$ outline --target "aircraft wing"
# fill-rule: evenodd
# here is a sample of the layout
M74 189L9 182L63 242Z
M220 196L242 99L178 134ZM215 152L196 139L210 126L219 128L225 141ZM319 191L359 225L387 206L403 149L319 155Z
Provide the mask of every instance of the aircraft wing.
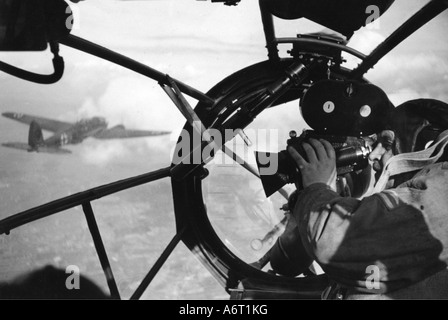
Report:
M137 130L133 130L125 129L125 127L121 125L112 128L103 130L94 135L95 138L100 139L121 139L141 137L156 136L166 135L172 133L167 131L159 131Z
M66 149L55 147L42 146L37 149L39 150L35 150L31 149L29 145L25 143L16 142L13 142L9 143L3 143L2 146L10 148L33 152L56 154L67 154L71 153L71 151Z
M43 130L54 132L58 132L63 131L73 126L73 124L65 122L50 119L19 113L10 112L1 113L3 116L10 119L15 120L22 123L30 125L33 120L37 122Z
M27 151L30 150L30 146L26 143L14 142L16 143L3 143L2 146L16 149L23 150Z

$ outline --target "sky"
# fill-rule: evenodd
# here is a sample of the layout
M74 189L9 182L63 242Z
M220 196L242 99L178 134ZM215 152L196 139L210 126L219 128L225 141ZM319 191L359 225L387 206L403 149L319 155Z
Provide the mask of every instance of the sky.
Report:
M43 154L32 154L0 147L0 219L49 201L120 179L152 171L169 165L173 146L185 121L157 82L84 53L62 46L61 53L67 63L64 78L54 85L37 85L0 73L0 112L13 111L73 122L86 117L101 116L106 118L111 126L119 124L135 129L172 131L172 136L124 141L98 141L89 138L83 144L69 148L74 152L70 156L56 157ZM74 34L128 56L205 92L227 76L245 67L267 59L264 37L257 0L244 0L235 8L208 1L182 0L119 1L113 0L86 0L72 6L75 16ZM114 266L123 279L122 288L127 295L146 270L131 261L153 259L171 239L167 230L175 232L169 181L150 186L140 188L134 193L124 193L98 202L99 212L108 212L98 217L105 230L107 245L115 257ZM411 99L428 97L448 101L446 86L448 79L448 43L445 38L448 27L448 13L444 13L398 47L366 75L368 79L383 89L395 105ZM30 256L37 255L38 264L44 264L48 259L61 266L74 261L88 267L95 279L101 279L99 266L80 258L81 252L88 248L78 243L80 237L90 244L81 230L69 236L71 229L85 230L78 220L69 215L44 221L19 233L2 249L11 254L1 276L10 277L35 265L27 265ZM181 248L165 273L156 282L155 286L164 298L207 297L207 290L222 298L222 291L208 276L194 282L195 276L207 273L191 261L186 248ZM397 0L393 7L379 21L378 26L358 31L348 44L365 54L369 52L426 1L416 0ZM298 103L292 103L277 110L271 110L255 125L288 130L279 137L279 148L283 147L285 134L291 129L299 131L305 124L301 118ZM51 55L48 51L35 53L0 53L0 60L37 72L50 73ZM1 142L26 141L29 131L25 125L0 117ZM278 35L287 36L322 30L321 26L305 21L276 21ZM178 278L173 292L166 283L166 279L175 277L178 268L187 269L185 278ZM135 242L153 245L155 254L148 257L144 247L135 246ZM21 253L17 257L13 256L14 249ZM79 215L79 210L72 210L73 216ZM148 229L142 229L142 222L148 224ZM136 276L126 276L131 269ZM216 215L214 221L220 221L221 217ZM69 252L65 257L60 250ZM192 106L197 102L189 98ZM349 59L348 63L358 63Z

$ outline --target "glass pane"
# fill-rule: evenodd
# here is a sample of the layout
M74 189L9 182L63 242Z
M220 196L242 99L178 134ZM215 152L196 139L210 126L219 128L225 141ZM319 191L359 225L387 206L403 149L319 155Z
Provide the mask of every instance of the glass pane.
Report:
M210 300L214 299L225 300L229 300L229 295L224 289L210 273L196 258L188 249L186 246L181 243L176 248L163 267L154 279L146 291L142 296L142 299L157 300Z
M279 193L275 193L271 197L267 198L260 179L222 153L219 153L207 167L211 174L204 181L204 198L211 223L223 243L236 255L242 260L248 263L252 263L260 259L272 246L279 235L283 232L285 213L281 208L287 203L287 199ZM304 129L310 128L301 120L299 103L296 101L266 110L248 127L243 131L253 145L247 146L239 134L234 140L228 142L226 146L258 171L255 159L255 152L279 152L286 149L286 142L289 137L289 131L294 130L299 133ZM283 187L288 195L295 189L293 185L289 184Z

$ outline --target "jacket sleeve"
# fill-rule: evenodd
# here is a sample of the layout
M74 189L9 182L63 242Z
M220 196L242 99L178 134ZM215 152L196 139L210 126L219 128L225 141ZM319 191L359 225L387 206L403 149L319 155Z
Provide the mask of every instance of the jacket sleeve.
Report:
M378 266L381 272L381 280L392 287L398 287L410 281L414 282L421 278L425 275L441 268L439 257L442 248L439 241L433 237L428 228L424 215L418 208L401 200L394 191L384 191L361 200L341 197L324 184L313 184L303 190L296 204L294 212L303 244L308 254L319 263L327 274L336 281L357 287L365 287L366 271L370 265ZM411 193L415 191L402 189Z
M363 207L361 201L354 198L345 198L341 197L329 187L326 184L316 183L303 190L295 206L294 213L304 245L309 255L313 257L315 260L324 265L330 263L332 258L340 247L350 226L354 216L358 211L362 213Z

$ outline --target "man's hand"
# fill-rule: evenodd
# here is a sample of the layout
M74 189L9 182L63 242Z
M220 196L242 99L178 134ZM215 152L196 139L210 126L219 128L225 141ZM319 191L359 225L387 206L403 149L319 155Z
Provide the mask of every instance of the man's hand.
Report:
M336 155L333 147L327 140L320 140L310 139L310 143L303 143L303 147L305 151L308 161L307 161L292 147L288 148L288 150L300 170L302 177L302 183L304 188L315 183L322 183L326 184L336 192L336 179L337 175L336 166Z

